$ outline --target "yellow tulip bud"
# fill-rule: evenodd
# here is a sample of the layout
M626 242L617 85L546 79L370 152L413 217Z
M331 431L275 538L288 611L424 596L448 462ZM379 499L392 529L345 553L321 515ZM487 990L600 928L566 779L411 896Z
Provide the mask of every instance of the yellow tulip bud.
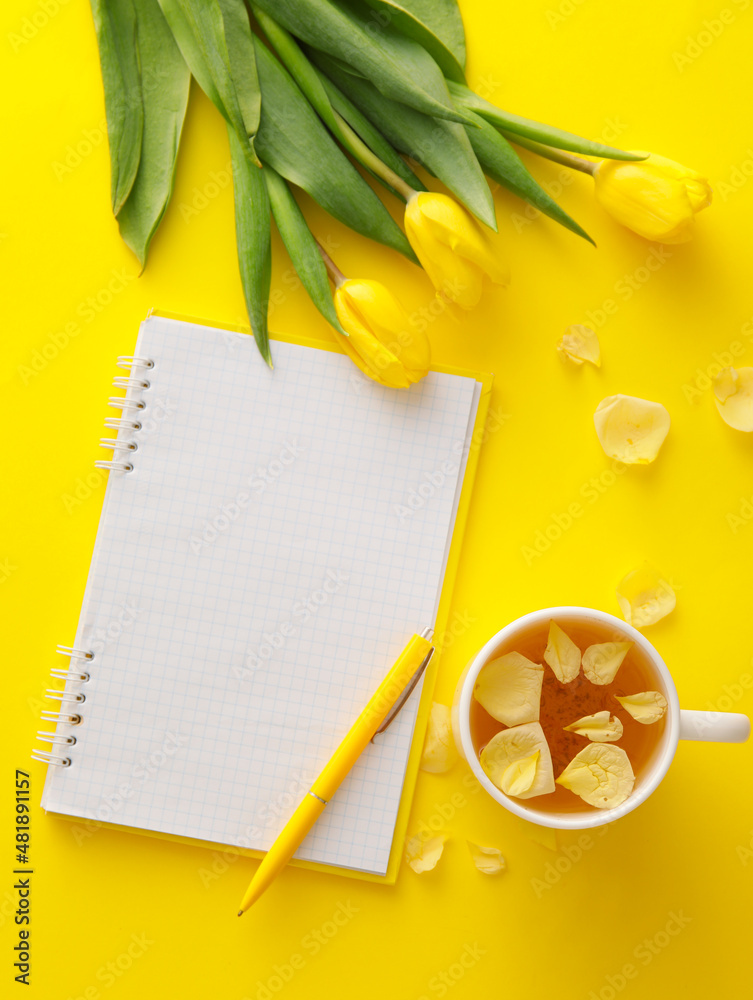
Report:
M710 204L712 193L708 180L698 173L664 157L652 154L645 161L602 160L593 171L597 199L616 220L638 234L648 239L670 244L686 242L691 239L695 214Z
M424 377L428 372L430 361L430 344L425 334L412 329L407 312L391 292L379 282L365 279L346 279L335 289L334 302L337 316L348 337L339 337L338 342L365 375L383 385L397 388L406 387Z
M472 309L480 300L484 275L501 286L509 284L509 270L497 260L478 226L469 214L453 199L443 194L431 192L416 192L408 200L405 213L406 235L437 292L444 298L466 309Z

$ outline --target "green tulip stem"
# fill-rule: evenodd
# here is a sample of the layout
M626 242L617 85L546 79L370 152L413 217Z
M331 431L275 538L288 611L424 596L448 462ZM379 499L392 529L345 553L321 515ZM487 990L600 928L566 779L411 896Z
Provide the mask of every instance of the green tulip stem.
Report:
M503 131L502 133L510 142L533 152L552 161L587 174L593 175L598 164L560 149L556 149L526 138L514 133Z
M366 145L343 117L333 108L333 112L341 133L344 144L359 160L365 166L396 191L407 201L417 192L375 155L371 149Z
M329 277L336 289L340 287L347 279L335 264L322 245L317 241L318 249L326 268Z

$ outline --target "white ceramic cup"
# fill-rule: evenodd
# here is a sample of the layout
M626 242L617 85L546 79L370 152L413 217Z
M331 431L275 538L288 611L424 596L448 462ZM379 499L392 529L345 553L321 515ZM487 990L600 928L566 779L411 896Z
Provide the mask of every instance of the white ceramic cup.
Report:
M452 710L453 733L457 747L480 783L491 797L513 813L533 823L559 829L583 829L605 825L635 809L656 789L667 772L681 739L687 740L740 743L750 736L750 720L744 714L682 710L671 674L655 648L638 630L611 615L594 609L566 606L539 610L517 619L497 632L473 658L458 682ZM633 791L624 803L611 809L576 812L554 812L536 809L535 799L519 800L507 796L494 785L483 771L473 745L470 730L470 711L474 685L483 666L519 632L553 619L567 631L568 620L589 621L604 626L632 641L641 649L653 667L657 687L667 699L668 706L664 731L652 759L637 778Z

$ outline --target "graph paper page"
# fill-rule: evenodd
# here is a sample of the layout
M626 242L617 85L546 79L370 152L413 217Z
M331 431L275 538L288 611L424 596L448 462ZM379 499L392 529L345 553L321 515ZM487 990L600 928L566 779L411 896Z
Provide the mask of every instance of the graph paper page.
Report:
M68 768L50 767L42 802L46 809L79 817L263 850L268 848L408 640L433 620L479 390L472 378L432 373L409 390L389 390L362 377L346 356L285 342L274 342L275 371L264 366L249 336L152 315L142 324L135 354L155 360L153 370L135 369L151 387L127 392L129 400L145 402L140 431L119 434L137 442L131 473L111 472L74 645L95 651L88 683L68 686L85 694L80 726L58 729L76 735ZM368 748L299 850L298 857L375 873L386 872L418 703L414 695L388 732Z

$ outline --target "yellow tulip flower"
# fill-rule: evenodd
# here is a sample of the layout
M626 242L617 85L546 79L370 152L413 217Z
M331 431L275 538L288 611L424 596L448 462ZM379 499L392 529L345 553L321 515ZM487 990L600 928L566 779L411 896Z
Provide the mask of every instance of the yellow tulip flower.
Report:
M427 375L430 362L430 344L425 334L411 328L410 320L403 306L386 287L377 281L365 279L344 279L337 286L334 293L334 303L337 316L342 326L349 336L338 338L338 342L365 375L382 385L396 388L407 387Z
M682 243L691 239L695 214L710 204L712 193L708 180L698 173L664 157L652 154L646 160L638 161L602 160L593 171L597 199L616 220L644 238L668 244Z
M509 284L509 269L497 260L478 226L466 210L451 198L441 193L429 192L414 192L408 199L405 214L406 234L423 267L438 293L444 298L466 309L474 308L481 296L484 276L498 284L505 285Z

